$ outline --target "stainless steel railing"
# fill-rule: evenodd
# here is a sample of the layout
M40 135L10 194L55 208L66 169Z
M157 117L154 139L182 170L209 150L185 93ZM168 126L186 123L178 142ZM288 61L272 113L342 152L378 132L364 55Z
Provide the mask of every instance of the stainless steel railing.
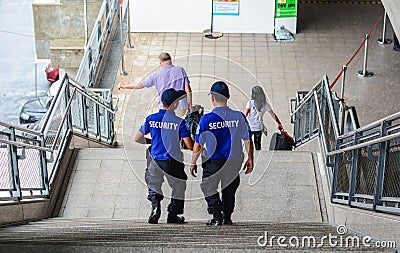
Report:
M112 22L119 9L119 0L104 0L99 12L98 16L96 20L90 37L85 48L85 52L78 71L76 76L76 80L81 84L86 87L93 87L94 83L95 76L104 52L105 45L109 39L109 36Z
M0 122L1 126L6 128L0 132L0 200L45 197L49 197L49 189L71 134L75 132L83 133L87 136L109 144L113 143L114 133L114 124L115 109L110 95L107 100L84 88L66 74L56 96L54 98L45 118L40 121L36 129L27 129L11 124ZM75 110L85 110L83 118L74 118Z
M118 101L113 101L111 89L89 89L93 86L104 52L105 46L111 38L109 34L111 29L116 29L117 22L113 22L119 11L127 15L127 5L121 6L118 0L104 0L89 40L85 48L85 53L77 73L76 82L66 74L59 89L52 102L44 118L32 130L11 124L0 122L0 124L4 129L0 130L0 200L18 200L26 198L49 197L49 190L61 159L66 148L70 137L74 133L107 144L112 144L114 140L114 122Z
M296 146L300 146L314 138L319 137L322 145L322 150L324 154L331 193L331 201L356 207L393 213L400 215L400 112L362 127L358 127L358 121L354 108L348 107L330 90L328 79L325 75L309 92L297 92L296 99L290 100L291 115L294 126L294 135Z

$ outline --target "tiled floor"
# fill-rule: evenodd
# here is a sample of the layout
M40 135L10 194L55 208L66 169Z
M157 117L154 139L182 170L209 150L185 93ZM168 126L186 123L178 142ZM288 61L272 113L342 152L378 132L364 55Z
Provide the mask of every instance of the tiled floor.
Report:
M298 33L294 42L276 42L271 34L225 34L222 38L215 40L205 39L202 33L131 33L133 48L125 48L125 65L128 76L117 76L116 82L137 82L145 78L153 71L158 69L158 53L165 51L172 55L174 64L182 66L186 69L191 81L195 102L203 105L209 110L212 106L205 94L214 80L226 80L232 87L233 95L230 106L243 111L252 86L259 84L265 89L271 104L287 130L291 131L289 112L289 99L294 97L296 90L308 90L326 73L332 82L339 73L342 67L350 58L361 44L365 36L381 15L383 8L380 4L351 5L337 4L299 4ZM362 69L364 51L363 47L348 67L346 78L345 97L348 104L356 106L361 126L396 112L400 109L399 97L400 53L393 51L391 45L382 46L377 43L377 39L382 37L382 22L379 22L371 36L369 45L367 70L374 72L375 76L368 78L359 78L355 72ZM114 94L120 97L120 108L117 126L119 144L132 146L132 135L140 125L146 115L156 110L155 102L156 98L156 91L152 88L140 90L114 90ZM270 130L276 129L273 120L267 115L265 120ZM393 33L389 21L386 35L391 37ZM340 92L341 79L333 90ZM387 103L381 103L383 98Z

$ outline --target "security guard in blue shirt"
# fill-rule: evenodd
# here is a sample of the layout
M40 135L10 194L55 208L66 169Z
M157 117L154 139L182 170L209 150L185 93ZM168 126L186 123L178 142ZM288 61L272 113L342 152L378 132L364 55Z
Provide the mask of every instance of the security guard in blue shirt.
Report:
M232 225L232 221L231 216L234 210L235 200L235 194L240 182L239 174L244 158L242 149L242 139L249 157L244 166L246 174L251 173L253 169L253 144L251 138L251 132L247 121L244 115L239 111L234 111L227 106L227 101L230 97L228 85L221 81L213 83L210 93L212 102L215 108L210 113L203 115L198 126L195 141L190 172L192 176L196 177L197 169L196 162L200 155L203 146L205 145L206 153L202 163L203 172L202 179L201 188L208 206L208 213L213 215L213 218L206 224L215 226L226 225ZM221 181L222 200L218 192L218 186Z
M183 120L175 115L174 110L177 108L179 100L186 96L185 91L177 91L172 88L166 90L162 93L161 100L163 104L163 108L157 113L148 116L135 137L135 141L142 144L147 144L151 143L151 148L150 155L152 159L148 165L145 174L145 178L148 188L148 199L152 204L152 208L148 223L157 224L161 214L161 208L160 201L164 198L161 187L165 176L169 185L172 189L171 201L168 207L167 223L185 223L184 216L177 216L183 214L187 175L184 170L183 157L180 147L180 141L182 138L188 149L193 150L193 141L189 130ZM145 135L150 133L151 139L145 138Z

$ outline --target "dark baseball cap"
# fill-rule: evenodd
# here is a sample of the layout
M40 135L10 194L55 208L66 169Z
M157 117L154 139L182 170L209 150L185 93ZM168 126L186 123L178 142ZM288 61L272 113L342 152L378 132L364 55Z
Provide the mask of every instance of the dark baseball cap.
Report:
M223 96L228 99L230 97L228 85L225 82L221 81L216 81L211 87L209 95L210 94L218 94Z
M170 88L162 92L161 100L165 105L170 106L174 103L181 99L182 99L186 96L186 92L184 90L180 90L178 91L172 88Z

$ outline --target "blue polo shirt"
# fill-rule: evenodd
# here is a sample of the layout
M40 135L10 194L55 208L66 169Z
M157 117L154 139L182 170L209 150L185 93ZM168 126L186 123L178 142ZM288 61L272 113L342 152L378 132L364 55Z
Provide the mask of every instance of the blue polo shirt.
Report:
M166 110L160 109L159 112L148 116L145 121L143 125L140 127L139 131L145 135L149 133L152 137L151 144L152 146L150 154L154 160L165 160L174 159L181 162L183 161L183 155L181 151L180 144L180 139L183 138L190 137L190 132L187 128L185 123L182 118L177 117L173 111Z
M217 107L211 112L202 116L196 132L195 141L201 145L205 144L206 150L206 157L213 160L232 159L240 158L243 154L241 140L250 140L251 132L247 121L243 113L233 110L226 106L227 107Z

